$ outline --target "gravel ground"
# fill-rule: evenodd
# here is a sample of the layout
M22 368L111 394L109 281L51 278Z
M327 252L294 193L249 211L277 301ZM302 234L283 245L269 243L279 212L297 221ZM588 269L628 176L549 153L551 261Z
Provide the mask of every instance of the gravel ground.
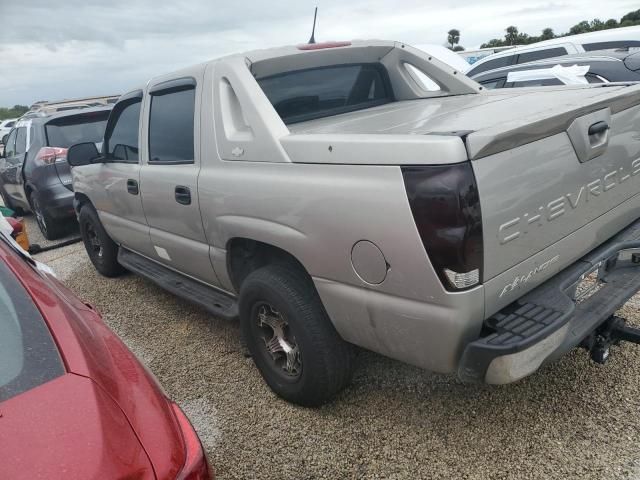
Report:
M359 355L354 384L332 404L315 410L292 406L271 394L249 359L242 356L238 323L220 320L132 274L114 280L101 277L94 270L80 243L37 255L38 259L49 264L69 287L100 310L108 324L157 376L169 395L181 404L198 430L219 479L276 478L280 479L363 478L567 479L640 478L640 348L626 344L616 348L606 367L590 363L583 351L577 351L519 383L500 387L463 385L453 376L434 375L369 352ZM623 307L623 315L640 325L640 294Z

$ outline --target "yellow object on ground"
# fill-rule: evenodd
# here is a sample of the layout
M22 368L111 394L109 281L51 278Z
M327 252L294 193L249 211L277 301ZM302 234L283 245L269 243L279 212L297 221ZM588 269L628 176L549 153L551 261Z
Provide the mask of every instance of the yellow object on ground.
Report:
M27 231L26 223L23 218L19 218L19 223L21 224L22 228L21 232L17 234L15 238L16 242L26 251L30 250L29 249L29 243Z

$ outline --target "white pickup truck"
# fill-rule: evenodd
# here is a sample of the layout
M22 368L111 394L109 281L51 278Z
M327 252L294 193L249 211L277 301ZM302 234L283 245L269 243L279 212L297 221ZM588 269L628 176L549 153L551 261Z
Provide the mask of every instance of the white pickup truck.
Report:
M622 340L639 341L638 332L613 315L640 287L640 86L620 84L489 91L429 55L403 44L384 41L362 41L285 47L230 56L152 79L143 87L121 97L110 115L101 153L93 143L74 145L68 152L81 231L89 256L100 273L114 277L127 268L223 317L240 318L244 338L255 362L269 386L284 399L304 405L318 405L330 399L350 382L355 345L437 372L456 373L464 380L499 384L518 380L577 346L585 346L596 360L605 361L610 345Z

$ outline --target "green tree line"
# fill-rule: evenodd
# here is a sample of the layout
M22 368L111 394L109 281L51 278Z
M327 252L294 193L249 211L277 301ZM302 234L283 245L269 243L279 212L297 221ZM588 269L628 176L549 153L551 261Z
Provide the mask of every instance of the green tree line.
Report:
M505 29L506 34L503 39L495 38L481 45L481 48L487 48L518 45L525 45L555 38L609 29L640 25L640 9L630 12L623 16L619 21L613 18L605 21L596 18L590 21L586 20L582 21L571 27L567 33L556 35L552 28L546 28L542 30L541 35L537 36L519 32L517 26L510 26ZM460 36L458 31L458 42Z
M15 105L11 108L4 107L0 107L0 120L3 120L11 118L17 118L21 116L29 110L29 106L19 105Z

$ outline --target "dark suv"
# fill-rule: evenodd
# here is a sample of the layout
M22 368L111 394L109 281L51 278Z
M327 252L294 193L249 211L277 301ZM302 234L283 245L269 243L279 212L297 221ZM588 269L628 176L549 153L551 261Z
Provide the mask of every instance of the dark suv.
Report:
M6 206L19 211L31 210L35 215L39 227L46 239L55 239L62 235L68 227L69 221L75 218L70 168L66 160L67 149L73 144L83 142L101 142L109 113L112 106L69 111L18 121L6 138L4 155L0 156L0 193Z

